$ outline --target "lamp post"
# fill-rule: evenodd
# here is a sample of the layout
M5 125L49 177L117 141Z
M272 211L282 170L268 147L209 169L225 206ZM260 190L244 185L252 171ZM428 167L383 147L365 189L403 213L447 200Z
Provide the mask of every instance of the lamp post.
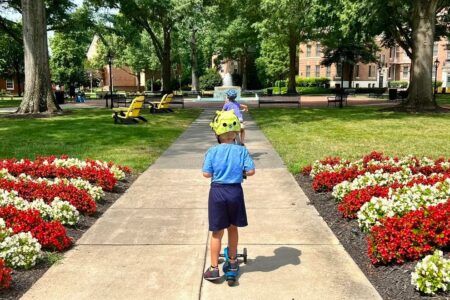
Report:
M108 52L108 56L109 74L109 89L111 105L111 108L113 108L113 101L112 97L113 93L112 76L112 64L113 60L111 51L109 48ZM106 103L106 108L108 105L106 101Z
M342 108L343 108L343 104L344 90L344 85L343 87L344 81L344 69L345 57L343 56L340 57L341 67L341 95L339 103L339 107Z
M437 57L436 60L434 62L435 71L434 88L433 99L435 103L436 101L437 85L437 79L438 67L440 63L440 62Z

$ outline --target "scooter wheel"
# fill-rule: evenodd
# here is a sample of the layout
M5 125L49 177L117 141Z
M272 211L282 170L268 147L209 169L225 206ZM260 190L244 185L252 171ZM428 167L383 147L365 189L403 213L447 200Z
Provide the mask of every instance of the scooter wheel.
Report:
M231 279L230 277L228 280L227 278L228 286L233 286L234 285L236 280L234 279L236 278Z

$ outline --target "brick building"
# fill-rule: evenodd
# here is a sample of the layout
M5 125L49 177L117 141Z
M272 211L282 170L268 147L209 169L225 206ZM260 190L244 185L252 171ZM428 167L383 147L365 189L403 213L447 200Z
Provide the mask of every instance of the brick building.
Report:
M367 64L359 63L354 66L352 82L352 87L387 87L390 81L404 81L409 82L410 77L411 61L402 48L397 46L392 48L381 48L379 55L380 63L371 63ZM329 78L331 87L339 87L341 83L341 68L340 64L334 64L327 67L320 65L323 58L320 42L312 42L301 44L299 48L299 75L302 77L324 77ZM433 61L438 58L439 62L437 76L437 81L442 81L442 87L450 87L450 52L449 43L446 39L435 43ZM350 70L345 66L343 82L344 87L348 87L349 83ZM435 72L433 66L433 81Z
M19 85L16 79L6 79L0 78L0 94L7 94L18 95L19 93ZM20 89L22 93L23 91L23 82L20 83Z

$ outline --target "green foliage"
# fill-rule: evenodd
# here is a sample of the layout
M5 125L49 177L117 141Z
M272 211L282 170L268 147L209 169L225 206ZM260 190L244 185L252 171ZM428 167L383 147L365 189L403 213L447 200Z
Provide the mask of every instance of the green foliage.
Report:
M256 65L261 79L265 79L267 86L272 81L281 77L286 77L289 69L289 65L288 48L285 44L278 43L276 39L268 38L262 40L261 45L261 51L260 56L256 60Z
M0 77L10 79L15 79L19 78L23 82L24 74L24 55L23 42L15 40L10 35L0 31ZM17 27L16 30L20 32L20 27Z
M222 78L215 68L211 68L207 70L205 74L200 77L200 88L203 90L212 90L217 86L221 86L222 84Z
M299 77L297 75L296 80L296 86L301 87L311 87L315 86L318 87L323 87L324 85L328 85L330 81L331 80L325 77L309 77L311 78Z
M409 83L408 81L389 81L388 83L388 87L391 88L407 88Z
M86 42L81 41L83 33L70 34L60 33L55 33L54 37L50 39L50 44L52 52L50 63L51 72L53 81L60 83L72 83L77 82L79 83L85 81L84 61L86 56L86 48L87 50Z

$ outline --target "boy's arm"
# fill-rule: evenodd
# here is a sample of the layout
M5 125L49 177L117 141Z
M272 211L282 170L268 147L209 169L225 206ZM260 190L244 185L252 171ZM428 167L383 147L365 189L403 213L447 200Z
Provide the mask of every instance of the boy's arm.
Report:
M248 106L243 104L240 104L240 108L244 109L242 110L244 111L248 111Z
M255 173L255 169L251 169L253 170L245 171L245 175L248 176L253 176Z
M211 178L212 176L212 174L207 172L203 172L203 176L206 178Z

